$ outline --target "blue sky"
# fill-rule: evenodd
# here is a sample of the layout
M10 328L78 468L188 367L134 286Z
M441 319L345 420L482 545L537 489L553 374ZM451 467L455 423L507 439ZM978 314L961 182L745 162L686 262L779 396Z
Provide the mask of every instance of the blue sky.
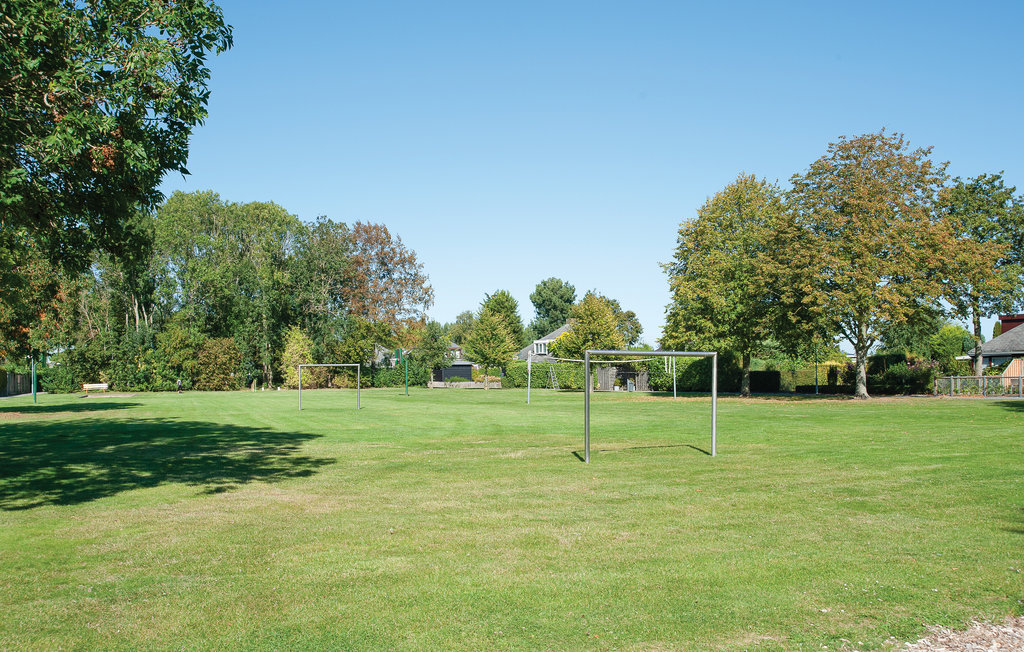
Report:
M210 117L191 139L190 176L171 175L163 182L163 192L212 189L231 202L274 201L308 222L323 214L340 221L383 222L418 254L436 292L432 318L451 322L460 311L477 308L486 293L506 288L518 299L524 323L533 317L529 296L537 282L552 275L573 283L579 294L594 288L637 313L652 344L660 334L670 293L659 263L670 261L679 224L742 171L787 184L839 137L886 129L905 133L913 146L934 146L933 158L949 162L952 176L1004 171L1006 180L1024 190L1020 27L1024 22L1024 3L868 2L723 3L562 1L534 2L280 2L227 0L220 3L235 35L235 47L212 61Z

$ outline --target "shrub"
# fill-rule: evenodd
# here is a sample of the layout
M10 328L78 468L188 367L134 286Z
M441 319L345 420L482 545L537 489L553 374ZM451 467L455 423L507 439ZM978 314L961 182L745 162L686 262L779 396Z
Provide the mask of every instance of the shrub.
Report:
M196 387L201 390L210 391L237 390L240 385L240 370L242 359L241 353L233 338L212 338L205 342L199 352L199 377Z
M875 390L882 393L903 394L914 394L929 393L933 390L938 364L930 361L916 361L909 364L905 362L892 365L878 377L878 385Z
M547 363L539 362L533 364L531 388L545 388L550 386L550 370L553 369L560 388L576 390L583 389L584 385L584 369L582 363ZM505 375L502 379L502 388L523 388L527 387L528 371L528 362L517 361L508 364L505 370Z
M689 392L710 392L712 358L677 358L676 367L676 391ZM732 352L721 352L718 357L718 392L739 392L742 372L739 363L739 356ZM656 358L647 362L651 389L655 391L673 391L672 373L665 371L663 358Z

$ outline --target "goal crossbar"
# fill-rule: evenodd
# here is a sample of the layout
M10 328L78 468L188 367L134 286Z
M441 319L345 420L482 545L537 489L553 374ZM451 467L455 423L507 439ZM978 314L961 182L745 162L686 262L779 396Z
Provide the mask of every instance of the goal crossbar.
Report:
M301 393L302 395L302 369L306 367L356 367L357 371L357 390L356 394L357 402L356 409L360 409L361 370L361 365L357 363L326 363L324 364L302 364L298 365L298 409L302 411Z
M590 369L591 355L612 356L653 356L671 358L682 357L712 358L711 386L712 406L711 433L711 457L716 456L717 434L717 352L681 351L633 351L611 350L585 350L584 355L584 434L585 462L590 463L590 413L591 373Z

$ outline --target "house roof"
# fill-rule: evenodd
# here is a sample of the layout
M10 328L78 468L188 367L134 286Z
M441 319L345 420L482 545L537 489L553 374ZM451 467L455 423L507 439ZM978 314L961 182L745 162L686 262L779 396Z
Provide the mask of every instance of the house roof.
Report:
M544 336L535 340L525 347L521 349L517 355L517 359L523 361L528 360L530 352L534 349L534 344L538 342L548 342L552 341L562 334L568 331L571 326L567 323ZM542 355L534 355L533 360L541 362L551 362L556 359L548 354Z
M983 356L995 356L1024 355L1024 327L1017 327L1004 333L981 345L981 352Z

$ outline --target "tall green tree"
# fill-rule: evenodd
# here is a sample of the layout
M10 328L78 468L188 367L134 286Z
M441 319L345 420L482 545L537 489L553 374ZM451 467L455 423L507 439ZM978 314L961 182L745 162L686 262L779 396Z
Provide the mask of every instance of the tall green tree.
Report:
M576 301L576 293L575 288L572 284L557 278L552 277L541 281L536 286L534 292L529 295L535 311L535 317L528 328L527 340L535 340L561 327L567 322L570 308Z
M597 297L606 302L611 309L616 323L616 327L623 339L626 345L632 347L638 345L643 331L642 325L634 311L624 311L619 301L594 292Z
M486 312L497 314L503 321L506 329L519 349L525 344L523 324L518 312L518 301L506 290L499 290L491 294L487 294L481 306L480 311L481 316Z
M902 134L882 132L841 139L829 145L826 154L811 164L805 173L794 175L788 198L794 219L787 223L789 247L780 254L804 275L802 302L820 307L823 321L852 344L856 359L856 397L867 398L867 356L885 324L903 322L921 303L934 303L942 293L941 279L951 256L951 237L943 222L936 219L936 202L945 178L945 165L930 160L930 148L911 149Z
M475 327L465 343L466 352L470 360L481 365L485 374L484 387L487 390L486 372L489 367L503 367L512 360L519 347L519 342L508 329L506 317L498 310L482 310Z
M451 342L442 325L435 321L428 321L424 329L422 337L418 346L415 350L416 357L422 361L429 371L446 367L451 363L452 357L450 346Z
M753 175L741 173L736 180L705 202L694 219L683 223L679 229L673 262L665 266L669 279L672 300L667 309L667 321L661 343L667 348L685 350L732 350L740 354L742 370L741 395L749 396L751 358L771 348L777 303L775 299L770 259L773 255L771 240L785 211L779 187Z
M976 346L982 342L981 322L984 317L1009 311L1024 304L1024 198L1015 195L1016 187L1005 185L1001 174L983 174L968 180L956 179L944 193L940 204L942 212L949 221L956 239L952 269L947 277L945 295L956 316L969 320L972 325ZM975 346L975 373L980 375L982 371L981 347Z
M321 216L315 222L299 230L290 263L290 281L292 298L295 304L293 309L304 331L309 333L312 343L312 355L316 361L326 363L332 345L338 338L343 329L346 315L346 284L351 273L350 262L352 243L349 230L346 225Z
M0 8L0 221L4 229L25 228L52 261L77 272L86 268L93 248L108 248L122 240L124 223L137 209L154 207L160 199L158 187L166 171L185 173L190 132L207 117L209 71L205 59L232 46L232 34L218 6L211 1L157 2L146 0L6 0Z
M626 342L619 328L619 323L608 300L592 292L588 292L583 299L571 308L568 321L570 328L551 343L548 350L557 358L582 359L586 349L619 350L625 348Z
M446 325L446 330L451 341L459 345L464 345L472 331L476 323L476 315L471 311L467 310L460 313L456 318L455 322Z

